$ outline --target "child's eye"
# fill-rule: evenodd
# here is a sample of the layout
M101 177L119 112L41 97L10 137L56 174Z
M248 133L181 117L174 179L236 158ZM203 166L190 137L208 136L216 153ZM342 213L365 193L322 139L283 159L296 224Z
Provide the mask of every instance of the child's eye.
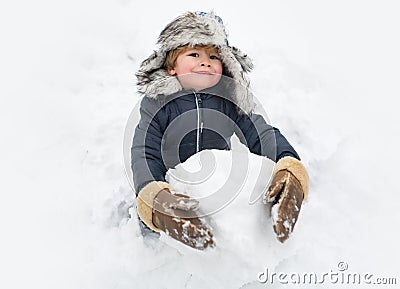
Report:
M213 55L212 56L211 54L210 59L215 60L220 60L219 56Z
M189 56L195 57L199 57L199 53L197 53L193 52L195 53L190 53Z

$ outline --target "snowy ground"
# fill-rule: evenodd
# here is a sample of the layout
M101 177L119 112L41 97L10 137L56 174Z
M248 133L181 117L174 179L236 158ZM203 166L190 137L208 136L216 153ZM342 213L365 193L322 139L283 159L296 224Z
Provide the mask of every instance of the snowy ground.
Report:
M257 282L258 274L268 268L270 272L314 272L320 276L325 272L339 271L338 262L345 262L349 266L344 272L371 273L374 277L395 277L400 284L400 259L398 226L400 222L398 175L400 136L398 108L400 55L398 5L395 1L294 1L238 2L207 1L197 2L167 1L67 1L63 3L41 0L22 4L7 4L0 13L2 81L1 104L1 169L2 181L0 258L2 267L1 288L307 288L311 285L297 286ZM185 10L215 10L223 19L230 34L230 43L239 47L254 59L256 67L251 75L254 91L272 121L294 145L308 168L311 178L310 196L303 208L293 236L283 246L274 239L267 208L260 203L248 205L249 195L254 188L261 189L254 184L261 161L260 157L249 155L249 175L241 193L228 207L212 216L216 230L217 248L203 252L194 251L163 237L159 240L142 240L136 218L130 219L128 210L135 200L125 172L123 147L128 119L137 102L134 74L142 60L151 53L157 36L166 23ZM224 174L231 155L227 152L214 152L217 160L215 179ZM320 288L396 288L382 285L334 285L326 281ZM212 181L197 190L212 188Z

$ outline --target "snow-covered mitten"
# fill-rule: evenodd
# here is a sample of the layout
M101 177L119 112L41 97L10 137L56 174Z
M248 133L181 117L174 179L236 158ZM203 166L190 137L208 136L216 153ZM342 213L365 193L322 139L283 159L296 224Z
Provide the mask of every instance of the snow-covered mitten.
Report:
M209 247L213 247L215 243L211 229L197 214L199 203L198 201L182 194L175 194L171 193L171 188L169 184L162 182L152 182L147 185L139 192L137 200L137 207L138 215L145 224L155 231L163 231L168 235L177 240L187 245L201 250Z
M294 158L290 157L284 157L277 162L274 172L274 175L270 185L264 197L264 203L272 203L272 214L273 228L276 234L278 240L282 243L287 240L290 234L293 230L298 218L303 201L307 198L309 187L309 177L305 168L301 162Z

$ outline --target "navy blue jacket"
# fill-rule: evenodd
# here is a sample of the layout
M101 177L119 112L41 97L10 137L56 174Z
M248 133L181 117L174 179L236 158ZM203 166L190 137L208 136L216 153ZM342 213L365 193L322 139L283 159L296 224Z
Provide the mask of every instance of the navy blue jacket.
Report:
M228 150L232 147L230 139L234 133L238 136L239 140L249 148L250 152L269 158L275 162L285 156L291 156L300 159L297 153L278 129L268 124L261 115L253 113L249 115L240 113L236 105L228 99L205 91L197 92L193 90L187 90L178 92L169 96L162 96L156 99L143 96L140 107L140 119L135 131L131 151L131 163L136 194L148 183L154 180L164 181L167 170L186 160L195 153L208 149L215 149Z

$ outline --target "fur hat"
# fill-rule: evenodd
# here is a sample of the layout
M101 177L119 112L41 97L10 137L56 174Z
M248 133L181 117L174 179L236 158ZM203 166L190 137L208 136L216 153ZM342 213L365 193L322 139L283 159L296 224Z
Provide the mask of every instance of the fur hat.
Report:
M141 63L140 69L136 74L138 80L137 84L139 93L145 94L147 97L156 98L160 95L168 95L183 89L177 78L178 77L169 75L164 66L167 53L181 46L210 45L215 45L219 50L220 57L224 67L224 74L234 80L230 82L234 92L230 98L240 109L246 113L250 113L254 107L253 97L249 89L249 82L244 73L250 72L253 67L251 60L242 52L239 49L229 45L225 28L221 19L213 12L186 12L167 25L160 34L157 43L159 47L154 53Z

